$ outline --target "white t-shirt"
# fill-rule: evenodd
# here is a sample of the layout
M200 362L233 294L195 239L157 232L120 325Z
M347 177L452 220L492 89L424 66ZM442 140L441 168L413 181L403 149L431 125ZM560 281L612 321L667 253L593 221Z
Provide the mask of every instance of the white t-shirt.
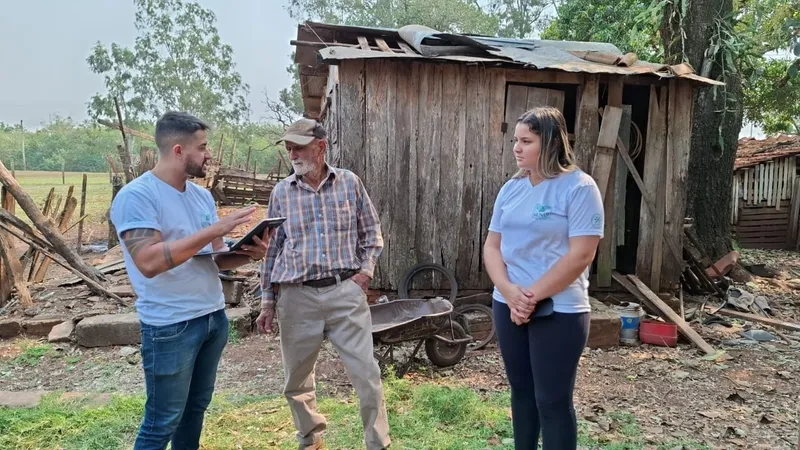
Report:
M164 242L182 239L218 221L215 205L210 193L194 183L187 181L184 192L180 192L148 171L121 189L112 203L110 217L119 235L128 230L146 228L160 231ZM144 323L153 326L162 326L193 319L224 308L224 297L218 267L211 256L194 257L167 271L148 279L136 268L125 245L121 243L125 262L132 286L138 297L136 307L139 319ZM200 252L210 252L213 247L209 244Z
M545 180L533 187L528 177L509 180L501 189L496 199L489 230L501 234L501 252L511 282L525 288L529 287L549 270L569 249L569 238L579 236L603 236L604 218L602 199L595 181L588 175L580 170L575 170L551 179ZM554 311L562 313L572 313L589 312L588 281L589 267L563 291L552 296L554 303ZM495 287L493 297L497 301L505 303L501 293Z

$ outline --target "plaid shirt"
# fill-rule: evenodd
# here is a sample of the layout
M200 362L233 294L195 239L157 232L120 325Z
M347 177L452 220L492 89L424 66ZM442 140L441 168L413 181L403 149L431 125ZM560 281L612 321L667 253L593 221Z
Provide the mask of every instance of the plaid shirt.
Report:
M342 271L350 269L358 270L372 277L375 264L383 248L379 217L360 179L350 171L328 166L328 173L317 192L294 173L276 185L271 195L266 217L287 217L286 221L278 229L269 246L261 271L262 305L274 300L272 284L295 283L331 277Z

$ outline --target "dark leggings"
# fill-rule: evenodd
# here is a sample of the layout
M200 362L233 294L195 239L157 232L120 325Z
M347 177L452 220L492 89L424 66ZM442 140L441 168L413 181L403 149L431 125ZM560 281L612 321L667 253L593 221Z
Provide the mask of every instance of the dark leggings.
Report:
M575 450L577 446L577 424L573 401L573 393L578 363L588 338L590 313L554 313L548 316L534 318L526 325L518 326L511 321L510 310L506 304L494 301L493 310L498 341L510 384L515 450L536 450L541 429L544 450Z

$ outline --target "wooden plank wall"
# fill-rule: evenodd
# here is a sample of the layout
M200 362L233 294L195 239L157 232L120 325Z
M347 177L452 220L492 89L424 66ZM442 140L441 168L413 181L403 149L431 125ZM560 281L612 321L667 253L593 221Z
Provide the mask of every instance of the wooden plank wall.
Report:
M344 61L339 67L338 151L342 166L351 170L361 177L380 215L384 239L384 251L378 262L372 288L395 290L405 271L418 262L441 263L455 272L460 289L485 289L492 285L482 270L482 247L496 194L506 179L502 164L491 164L505 160L501 127L504 118L505 80L504 71L450 64L405 63L377 61ZM415 287L429 289L431 280L424 280Z
M576 130L576 151L585 166L590 168L599 129L599 85L602 80L593 75L560 80L554 73L444 64L382 60L350 60L339 64L339 86L334 90L328 127L338 127L332 148L339 165L360 175L381 216L385 244L372 288L394 290L407 269L418 262L439 262L455 272L460 290L491 288L491 283L482 268L482 248L497 192L514 172L512 147L504 142L503 126L509 102L526 99L519 107L527 109L527 94L514 99L513 84L585 81L579 101L578 122L587 126ZM678 84L667 108L669 86L655 87L650 113L654 116L653 129L648 131L647 155L657 155L646 159L644 178L660 213L653 217L645 205L641 205L639 252L644 276L637 266L637 275L658 287L661 278L677 282L679 275L667 261L671 257L659 236L665 232L680 242L686 195L674 191L684 189L691 113L691 86ZM610 244L602 248L604 267L608 265ZM612 103L621 103L619 85L615 85ZM666 122L675 122L668 136ZM416 288L430 288L430 279ZM606 205L614 209L611 197ZM606 229L613 230L613 218Z
M738 170L734 175L732 189L731 224L733 225L735 238L743 248L796 248L797 221L800 214L800 204L797 200L796 167L795 156L762 162L757 166Z

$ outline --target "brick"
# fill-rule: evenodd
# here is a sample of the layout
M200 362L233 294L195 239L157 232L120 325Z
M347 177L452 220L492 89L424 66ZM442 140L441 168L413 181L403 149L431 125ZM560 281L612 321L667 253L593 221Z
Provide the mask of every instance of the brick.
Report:
M242 283L238 281L231 281L223 280L222 282L224 298L225 298L225 303L229 305L239 305L241 302L243 287Z
M226 314L229 321L230 327L238 331L240 336L244 336L248 335L252 332L254 321L249 307L236 308L226 309Z
M87 318L80 321L75 328L76 341L80 346L87 347L120 346L125 345L135 345L139 344L141 339L140 332L140 324L136 313L123 314L100 315Z
M62 323L65 319L64 317L55 315L39 315L32 318L33 319L24 320L22 324L24 333L28 336L47 337L53 328L54 327Z
M20 321L12 319L6 319L4 320L0 320L0 338L10 338L15 337L22 333L22 326Z
M621 320L618 314L614 310L593 298L590 298L591 307L592 309L591 316L589 337L587 347L594 349L614 347L619 345L621 325Z
M56 326L52 328L48 336L48 342L53 343L71 342L71 337L75 327L75 323L71 320L67 320Z

